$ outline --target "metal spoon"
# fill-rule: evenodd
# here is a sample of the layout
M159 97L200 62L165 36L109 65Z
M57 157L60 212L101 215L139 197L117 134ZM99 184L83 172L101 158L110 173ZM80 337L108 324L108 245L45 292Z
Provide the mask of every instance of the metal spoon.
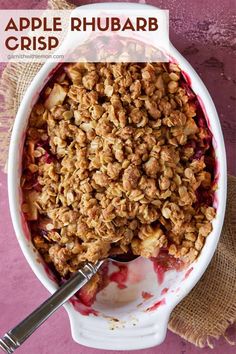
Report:
M12 353L42 324L62 305L68 300L84 285L94 276L102 265L106 260L102 260L93 264L88 262L80 269L68 280L50 297L27 317L15 327L6 333L0 340L0 347L4 352L8 353ZM125 258L121 255L108 258L111 260L114 260L121 263L127 263L132 261L138 257L132 255L129 259Z

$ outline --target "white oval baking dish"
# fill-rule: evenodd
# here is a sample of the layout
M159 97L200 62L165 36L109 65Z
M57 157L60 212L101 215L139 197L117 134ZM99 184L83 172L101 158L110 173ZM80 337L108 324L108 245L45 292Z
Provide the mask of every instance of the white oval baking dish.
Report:
M218 187L215 200L217 211L217 215L213 223L213 230L208 237L205 245L198 259L191 265L190 269L181 272L173 271L167 272L163 283L159 285L151 262L143 259L138 259L129 265L128 287L124 289L118 289L114 283L100 292L93 307L98 313L97 317L92 314L86 317L76 310L71 303L66 303L65 308L68 313L71 326L72 336L75 341L86 346L104 349L121 350L142 349L160 344L165 338L169 316L174 307L188 294L204 273L215 251L220 235L223 223L226 203L226 157L223 137L219 120L214 104L204 84L191 66L174 47L170 45L170 55L191 80L191 86L196 95L201 99L201 103L209 121L210 127L214 137L213 142L216 154L218 169ZM24 136L30 111L38 96L57 64L46 62L28 88L17 114L14 125L10 144L8 168L8 185L10 209L12 220L17 238L24 254L33 271L46 288L52 293L57 289L57 284L49 276L42 263L38 262L38 255L30 241L27 228L22 218L21 207L20 181L22 152ZM141 4L119 3L106 3L82 6L87 9L116 7L140 9L153 9L152 6ZM154 297L144 301L142 295L143 291L154 294ZM146 311L156 303L154 311Z

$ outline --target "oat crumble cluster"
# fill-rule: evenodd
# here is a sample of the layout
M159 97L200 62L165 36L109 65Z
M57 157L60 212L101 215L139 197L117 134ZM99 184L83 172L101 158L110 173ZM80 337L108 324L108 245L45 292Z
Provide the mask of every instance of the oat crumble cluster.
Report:
M187 263L194 261L203 247L205 239L212 229L212 220L215 216L215 210L212 205L214 192L214 154L212 146L212 138L199 104L177 65L172 63L137 64L133 63L75 63L62 66L44 89L30 116L24 148L22 180L23 200L23 209L31 231L34 244L47 262L53 264L60 276L65 277L77 270L81 263L87 260L93 262L111 255L129 252L146 257L157 257L160 250L165 249L170 255Z

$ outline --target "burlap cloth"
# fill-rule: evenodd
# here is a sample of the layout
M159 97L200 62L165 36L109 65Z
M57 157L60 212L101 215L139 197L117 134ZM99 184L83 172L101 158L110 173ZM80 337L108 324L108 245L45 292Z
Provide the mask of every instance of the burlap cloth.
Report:
M207 270L202 278L186 298L174 309L169 322L169 329L195 345L201 347L208 345L212 347L212 338L219 338L222 334L230 344L235 344L226 334L228 327L232 324L236 322L236 222L234 217L236 206L236 177L228 176L228 194L226 215L223 229L218 247L214 256ZM10 63L5 69L2 76L0 84L0 92L4 98L1 103L0 150L1 166L5 166L8 150L10 131L16 113L25 91L28 86L41 66L41 64L31 63ZM49 7L55 9L71 9L75 6L63 0L49 0Z

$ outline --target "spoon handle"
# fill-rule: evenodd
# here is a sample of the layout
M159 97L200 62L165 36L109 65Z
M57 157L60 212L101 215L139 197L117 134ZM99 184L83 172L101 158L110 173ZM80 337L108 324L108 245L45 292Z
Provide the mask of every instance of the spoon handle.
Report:
M0 340L0 348L7 353L12 353L46 320L62 305L71 297L84 285L89 281L102 265L103 261L100 261L95 264L87 263L79 270L67 281L48 299L27 317L15 327L5 334Z

